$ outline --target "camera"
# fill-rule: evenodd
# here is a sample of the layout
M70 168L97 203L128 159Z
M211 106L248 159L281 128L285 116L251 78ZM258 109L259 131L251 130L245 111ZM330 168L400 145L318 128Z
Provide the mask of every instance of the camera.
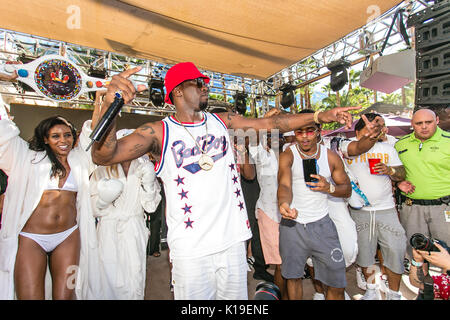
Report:
M411 236L410 241L411 246L416 250L429 251L439 252L440 251L434 244L435 241L439 244L450 253L450 249L446 243L444 241L435 239L429 238L424 235L420 233L416 233Z
M271 282L260 282L256 287L256 291L255 293L254 300L281 300L281 292L277 285Z

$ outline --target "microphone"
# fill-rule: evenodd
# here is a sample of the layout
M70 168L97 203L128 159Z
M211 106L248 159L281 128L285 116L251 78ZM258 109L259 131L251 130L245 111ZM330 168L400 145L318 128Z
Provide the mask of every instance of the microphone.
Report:
M103 137L113 121L122 107L124 102L121 91L115 92L115 96L114 100L109 107L105 113L97 124L90 136L91 141L86 150L87 151L89 150L94 142L99 142Z

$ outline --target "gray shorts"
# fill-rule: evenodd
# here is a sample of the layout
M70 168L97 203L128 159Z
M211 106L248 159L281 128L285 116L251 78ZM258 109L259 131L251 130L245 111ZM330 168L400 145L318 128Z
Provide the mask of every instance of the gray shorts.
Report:
M421 233L425 236L444 241L450 246L450 222L447 222L445 218L444 212L450 212L450 205L447 204L427 206L417 205L408 206L404 202L400 211L400 221L406 231L407 239L407 245L408 255L412 257L412 250L409 240L414 233Z
M345 262L343 254L334 222L333 222L328 215L317 221L306 224L301 224L291 220L282 219L280 226L280 237L279 244L282 261L281 270L282 276L287 279L300 279L304 274L304 268L308 257L312 258L314 269L315 279L320 281L328 286L336 288L346 288Z
M359 251L356 263L362 267L369 267L375 264L375 259L377 246L379 243L383 258L383 265L395 273L399 274L403 274L404 270L404 261L406 250L406 238L405 231L400 223L396 210L393 207L392 209L373 211L356 210L350 209L351 215L356 224Z

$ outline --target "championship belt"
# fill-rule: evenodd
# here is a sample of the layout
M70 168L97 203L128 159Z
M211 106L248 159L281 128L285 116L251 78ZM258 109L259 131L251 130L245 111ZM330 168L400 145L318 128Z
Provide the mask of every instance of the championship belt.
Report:
M5 73L10 74L16 71L18 75L17 80L26 84L41 96L57 102L62 102L76 99L81 95L88 92L102 90L110 82L107 80L88 76L82 69L66 58L59 55L45 55L26 64L5 64L0 66L0 73Z

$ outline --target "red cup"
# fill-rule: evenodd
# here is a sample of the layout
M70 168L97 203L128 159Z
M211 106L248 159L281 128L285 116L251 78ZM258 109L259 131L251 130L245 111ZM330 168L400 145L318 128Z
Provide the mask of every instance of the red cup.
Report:
M367 160L369 161L369 163L370 173L373 174L378 174L378 173L374 171L374 167L376 164L381 162L381 159L379 158L371 158Z

